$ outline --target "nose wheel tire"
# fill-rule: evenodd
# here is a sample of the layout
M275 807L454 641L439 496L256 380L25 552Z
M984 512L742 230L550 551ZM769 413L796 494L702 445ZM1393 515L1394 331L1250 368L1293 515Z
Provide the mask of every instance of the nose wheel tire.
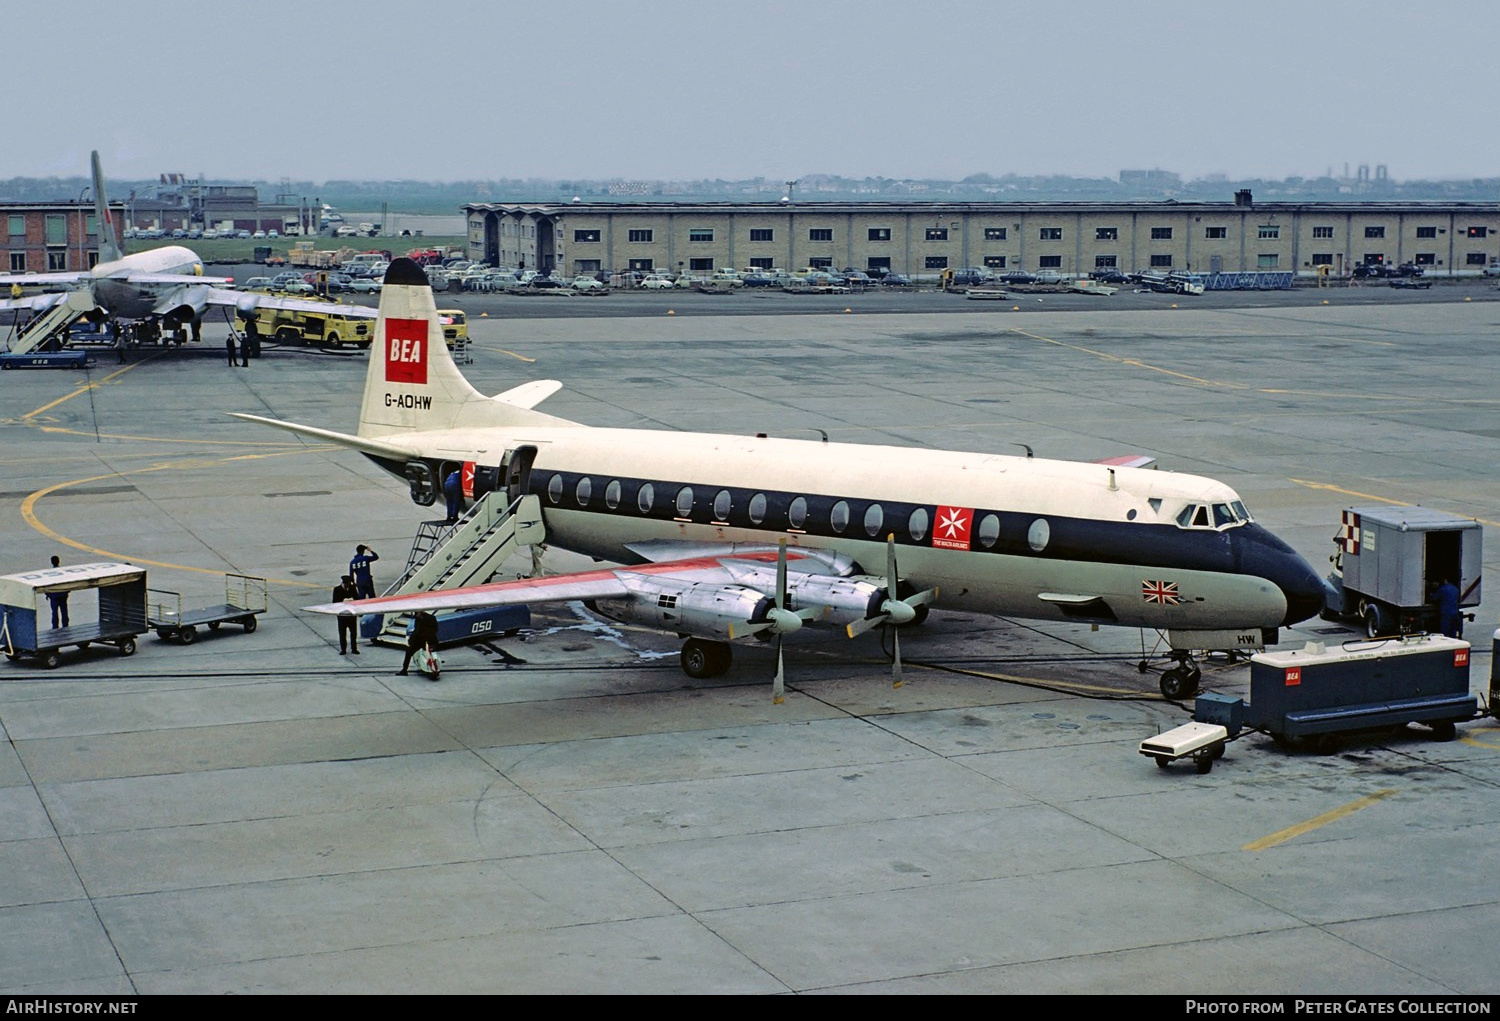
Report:
M729 668L732 657L730 647L724 643L708 641L694 638L685 641L680 654L680 664L685 674L696 679L705 679L723 674Z

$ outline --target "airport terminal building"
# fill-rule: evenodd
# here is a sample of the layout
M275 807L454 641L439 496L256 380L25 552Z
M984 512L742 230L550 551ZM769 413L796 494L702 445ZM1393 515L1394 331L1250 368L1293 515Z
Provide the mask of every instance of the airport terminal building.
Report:
M1256 202L1243 190L1230 202L988 202L574 203L540 204L473 203L465 205L469 258L502 266L549 271L566 276L625 270L706 273L719 269L830 267L934 277L949 268L1049 270L1080 276L1096 270L1217 272L1294 271L1298 276L1347 275L1359 264L1412 262L1436 276L1477 275L1500 260L1500 205L1474 202Z

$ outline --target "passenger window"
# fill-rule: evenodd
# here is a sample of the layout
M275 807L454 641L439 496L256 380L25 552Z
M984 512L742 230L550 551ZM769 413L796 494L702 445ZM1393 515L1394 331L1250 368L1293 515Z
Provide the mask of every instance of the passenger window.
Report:
M916 508L909 517L908 526L910 537L915 541L920 541L925 538L929 523L929 516L925 508Z
M764 522L767 510L767 499L764 493L757 493L751 498L748 508L748 515L752 524L759 525Z
M612 480L606 488L605 495L605 502L608 509L613 510L617 508L620 502L622 488L621 483L617 480Z
M559 503L563 492L564 484L564 480L560 474L554 474L549 480L547 492L550 501L554 504Z
M998 540L1000 529L1000 523L998 517L993 514L988 514L981 520L978 531L978 538L981 545L985 548L992 548Z
M794 529L802 529L805 523L807 514L807 500L802 497L797 497L790 505L788 511L788 522L790 527Z
M883 526L883 508L878 504L871 504L864 517L864 528L868 536L874 537L879 535Z
M643 483L638 492L637 503L641 514L650 513L654 504L654 486L650 483Z
M840 500L832 507L830 515L830 525L835 533L842 534L846 529L850 521L850 507L846 501Z
M579 507L586 507L590 501L592 489L591 479L587 476L580 478L575 489L575 497Z
M732 496L728 490L721 490L714 499L713 512L714 519L718 521L727 521L732 508Z
M694 495L692 488L685 486L678 490L675 503L678 516L683 517L690 517L693 509Z

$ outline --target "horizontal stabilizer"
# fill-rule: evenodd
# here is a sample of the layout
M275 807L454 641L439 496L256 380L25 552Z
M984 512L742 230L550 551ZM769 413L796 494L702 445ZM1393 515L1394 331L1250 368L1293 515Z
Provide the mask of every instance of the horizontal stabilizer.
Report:
M1154 466L1157 462L1156 458L1146 455L1120 455L1113 457L1094 460L1096 464L1118 467L1147 468Z
M517 407L529 409L534 407L563 387L562 382L555 380L535 380L519 385L494 396L494 399Z
M242 413L230 412L232 417L276 428L384 457L396 459L405 459L419 456L416 451L384 440L356 436L329 430Z

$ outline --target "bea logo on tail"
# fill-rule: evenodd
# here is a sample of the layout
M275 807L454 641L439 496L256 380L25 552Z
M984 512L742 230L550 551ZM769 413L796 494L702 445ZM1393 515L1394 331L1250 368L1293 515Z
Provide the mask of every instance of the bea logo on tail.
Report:
M426 385L427 381L427 362L426 351L429 324L424 320L402 319L387 319L385 324L386 350L386 382Z

